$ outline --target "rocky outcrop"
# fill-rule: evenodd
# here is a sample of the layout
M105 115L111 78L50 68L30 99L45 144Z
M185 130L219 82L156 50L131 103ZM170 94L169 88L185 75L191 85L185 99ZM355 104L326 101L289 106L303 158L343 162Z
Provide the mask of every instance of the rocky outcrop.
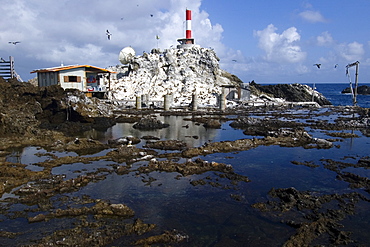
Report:
M117 72L117 79L111 81L112 98L123 100L135 100L136 96L143 95L148 95L151 100L158 100L162 101L164 96L168 94L172 95L174 105L187 105L191 103L193 94L197 94L199 105L215 105L217 102L217 95L221 94L222 90L221 85L239 85L241 81L239 78L224 71L219 66L219 59L212 49L195 46L190 48L176 48L166 49L163 53L156 49L149 53L145 53L141 56L135 56L129 66L121 66L109 67L108 69Z
M362 95L370 95L370 87L366 85L362 85L357 88L357 94ZM340 93L344 94L351 93L351 88L349 87L346 88Z
M265 85L261 85L256 83L252 81L250 84L252 94L266 94L272 97L276 98L280 98L290 102L311 102L312 100L320 105L332 105L330 101L325 98L321 93L315 91L310 87L306 85L300 84L294 83L296 84L287 84Z
M143 118L138 121L138 122L133 125L133 128L143 130L149 130L166 128L170 125L168 124L162 123L161 121L154 118L147 117L149 118Z
M15 79L4 80L0 76L0 135L3 136L34 136L42 133L39 129L57 129L68 133L77 132L86 127L102 129L112 126L115 122L111 115L110 105L100 103L99 99L91 99L87 97L82 93L76 90L65 91L60 86L56 85L45 87L36 87L29 83L23 82L19 82ZM87 123L84 126L75 123Z

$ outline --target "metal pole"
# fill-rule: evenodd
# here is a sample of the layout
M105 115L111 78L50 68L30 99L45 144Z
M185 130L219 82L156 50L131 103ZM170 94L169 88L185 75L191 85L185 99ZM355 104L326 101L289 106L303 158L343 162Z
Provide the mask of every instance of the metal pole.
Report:
M358 76L359 64L357 61L356 66L356 70L355 79L355 83L354 98L354 105L358 104L357 103L357 94L358 80Z

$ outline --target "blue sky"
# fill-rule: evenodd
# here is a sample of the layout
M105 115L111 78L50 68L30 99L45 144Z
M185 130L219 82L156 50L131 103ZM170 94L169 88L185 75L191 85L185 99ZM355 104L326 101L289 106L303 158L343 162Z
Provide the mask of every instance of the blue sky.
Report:
M236 75L245 82L253 80L259 83L270 82L277 83L348 82L345 72L345 65L360 60L359 82L370 82L370 34L369 21L370 1L366 0L347 1L291 0L270 1L206 0L82 0L75 1L69 0L58 1L46 0L1 0L0 11L0 57L7 59L10 55L14 57L16 70L24 80L32 79L36 74L29 74L32 70L60 65L87 64L105 68L109 66L119 64L118 55L121 49L127 46L133 47L138 56L158 46L162 50L177 45L177 39L184 37L185 8L192 10L192 26L195 42L203 47L210 47L215 50L220 60L221 68ZM107 28L112 34L111 39L107 40L106 32ZM15 46L8 41L21 41ZM320 69L313 65L317 63L321 64ZM156 40L157 34L161 39Z

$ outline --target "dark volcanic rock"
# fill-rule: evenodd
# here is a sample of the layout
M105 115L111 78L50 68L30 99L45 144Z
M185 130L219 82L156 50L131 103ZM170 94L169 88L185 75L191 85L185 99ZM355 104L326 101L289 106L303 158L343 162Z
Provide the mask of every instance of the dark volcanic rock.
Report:
M370 87L366 85L362 85L357 88L357 94L362 95L370 95ZM351 93L351 88L349 87L345 88L341 93L343 94L347 93Z
M140 121L133 125L133 128L138 129L145 130L158 129L165 128L169 126L169 124L165 124L161 122L161 121L154 118L142 118Z
M149 148L159 149L166 150L182 150L186 148L187 146L185 142L177 140L167 140L165 141L148 141L144 147Z
M207 121L203 126L206 128L210 128L217 129L221 128L221 124L219 120L211 119Z
M251 82L250 85L253 91L253 88L259 91L274 96L272 97L281 98L291 102L312 102L312 92L309 86L301 84L288 84L266 85L260 85L254 82ZM315 91L314 101L321 105L332 105L332 103L328 100L321 94Z

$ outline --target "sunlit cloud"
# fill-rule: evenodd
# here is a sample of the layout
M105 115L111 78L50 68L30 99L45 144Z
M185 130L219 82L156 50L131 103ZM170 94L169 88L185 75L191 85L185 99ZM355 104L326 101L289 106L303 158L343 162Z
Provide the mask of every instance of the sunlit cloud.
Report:
M299 12L299 16L304 20L313 23L323 22L327 22L327 21L322 15L319 11L307 10L300 13Z
M295 43L300 40L300 36L295 27L288 28L280 34L276 32L277 28L272 24L270 24L263 30L255 31L255 36L259 38L259 46L265 53L265 60L273 62L282 62L293 63L300 62L304 60L306 56L306 52L302 51L300 46Z
M353 43L345 44L345 43L338 45L337 49L340 56L347 60L349 62L359 60L361 60L364 54L365 54L365 50L363 46L364 45L357 42L351 42Z
M330 33L326 31L327 32L324 32L316 38L317 42L318 45L321 46L328 46L333 44L334 42L333 38Z

